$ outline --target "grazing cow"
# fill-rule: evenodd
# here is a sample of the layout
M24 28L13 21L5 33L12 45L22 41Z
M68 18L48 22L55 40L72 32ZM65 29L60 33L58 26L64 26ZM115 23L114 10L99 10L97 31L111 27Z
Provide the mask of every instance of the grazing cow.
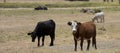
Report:
M96 27L94 23L92 21L88 22L82 23L75 21L70 21L72 22L68 22L68 25L72 27L73 35L74 36L75 48L74 50L77 51L77 41L80 40L81 40L80 47L81 45L81 50L83 50L83 43L86 38L88 45L87 46L87 50L89 50L89 48L91 41L91 37L92 39L92 46L96 47L94 48L97 49L96 42Z
M101 10L99 9L91 9L89 10L88 11L88 12L93 14L101 12Z
M103 12L99 9L94 9L93 8L94 12L93 14L101 12Z
M104 21L104 12L97 12L99 13L95 13L94 18L93 16L92 20L94 23L96 19L97 23L104 23L105 19ZM100 19L100 20L99 21L99 19Z
M33 9L35 10L47 10L49 9L45 6L39 6L35 8Z
M55 25L56 25L54 21L52 20L46 20L48 21L38 22L38 23L36 27L33 32L27 34L30 35L31 35L32 39L32 42L35 42L36 37L38 37L38 48L40 45L40 37L42 37L42 46L44 46L44 41L45 35L50 35L51 41L50 46L53 46L54 45L53 41L54 43L55 35Z
M85 13L89 12L87 11L91 9L84 9L84 8L80 10L81 12Z
M99 9L81 9L81 12L86 13L90 13L94 14L102 11Z

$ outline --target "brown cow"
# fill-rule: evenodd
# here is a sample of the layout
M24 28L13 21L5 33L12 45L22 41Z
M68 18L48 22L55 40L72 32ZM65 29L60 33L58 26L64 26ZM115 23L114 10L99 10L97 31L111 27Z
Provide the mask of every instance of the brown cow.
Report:
M87 46L87 50L89 50L90 43L91 41L91 37L92 39L92 46L96 47L94 48L97 49L96 42L96 27L94 23L95 22L90 21L90 22L81 23L76 21L70 21L72 22L68 22L68 25L72 27L73 35L74 36L75 48L74 50L77 51L77 40L81 40L80 47L81 45L81 50L83 50L83 43L84 39L86 39L88 44Z

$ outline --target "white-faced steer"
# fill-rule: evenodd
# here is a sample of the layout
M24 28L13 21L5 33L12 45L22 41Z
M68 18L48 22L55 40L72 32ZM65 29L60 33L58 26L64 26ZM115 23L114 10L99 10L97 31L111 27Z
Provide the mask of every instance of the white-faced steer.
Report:
M40 37L42 37L42 46L44 46L44 41L45 35L50 35L51 41L50 46L53 46L54 45L53 41L54 43L55 35L55 22L52 20L46 20L48 21L38 22L38 23L36 27L33 32L27 34L30 35L31 35L32 39L32 42L35 42L36 37L38 37L38 46L40 46Z
M89 50L90 43L91 41L91 37L92 39L92 46L96 47L94 48L97 49L96 42L96 27L94 23L92 21L88 22L82 23L75 21L71 21L67 23L69 24L68 25L72 27L73 35L74 36L75 48L74 50L77 51L77 41L80 40L81 40L80 47L81 45L81 50L83 50L83 43L84 39L86 39L88 44L87 46L87 50Z

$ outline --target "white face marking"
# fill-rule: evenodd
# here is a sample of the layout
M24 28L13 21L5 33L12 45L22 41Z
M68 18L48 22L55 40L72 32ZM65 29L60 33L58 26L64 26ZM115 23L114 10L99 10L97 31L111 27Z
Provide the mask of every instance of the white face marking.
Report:
M72 32L73 31L77 31L76 27L77 25L78 24L74 21L71 21Z

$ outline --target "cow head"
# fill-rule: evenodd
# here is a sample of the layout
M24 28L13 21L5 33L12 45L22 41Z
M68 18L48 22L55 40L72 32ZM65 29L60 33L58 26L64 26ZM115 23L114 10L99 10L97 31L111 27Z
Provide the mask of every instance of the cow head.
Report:
M31 35L32 41L33 42L35 42L36 37L35 32L31 32L27 34L30 35Z
M69 24L68 25L72 27L73 34L75 34L77 31L79 24L82 24L79 22L75 21L71 21L67 23Z

